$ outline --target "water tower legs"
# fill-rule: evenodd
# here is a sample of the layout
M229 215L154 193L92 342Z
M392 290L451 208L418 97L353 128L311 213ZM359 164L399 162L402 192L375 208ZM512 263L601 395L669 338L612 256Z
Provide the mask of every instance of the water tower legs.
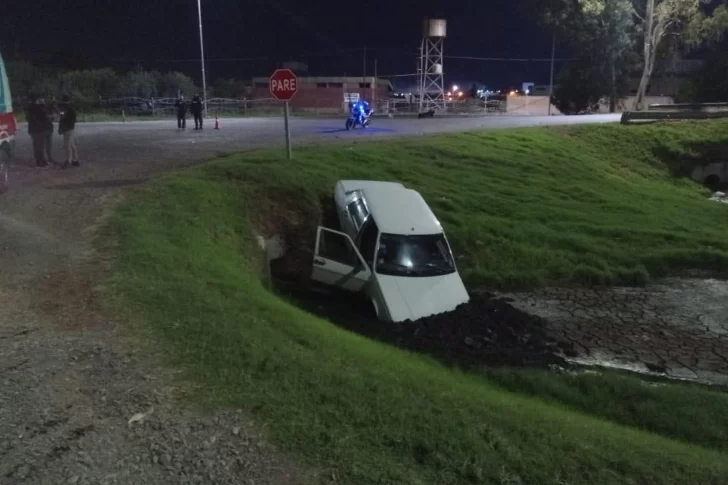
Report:
M432 110L445 112L446 106L443 70L443 55L444 39L446 35L446 21L441 19L425 19L423 37L420 52L421 57L420 61L419 102L419 111L424 112Z

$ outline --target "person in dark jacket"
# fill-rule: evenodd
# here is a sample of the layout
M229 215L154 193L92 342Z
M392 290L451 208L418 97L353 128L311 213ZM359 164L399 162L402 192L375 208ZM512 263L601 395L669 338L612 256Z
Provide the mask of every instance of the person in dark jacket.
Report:
M66 160L62 167L64 170L70 166L78 167L80 164L75 139L75 129L77 118L76 111L71 101L70 97L66 95L62 99L59 126L59 134L63 136L66 156Z
M195 95L191 102L190 108L194 118L195 124L195 130L203 130L203 119L202 115L203 107L202 101L199 95Z
M177 115L178 129L182 130L186 129L186 123L187 105L183 95L180 95L175 103L175 107L177 108Z
M28 132L32 140L35 161L38 167L46 167L48 164L45 159L46 151L46 142L47 128L48 124L52 124L40 100L33 96L26 108L26 116L28 124Z

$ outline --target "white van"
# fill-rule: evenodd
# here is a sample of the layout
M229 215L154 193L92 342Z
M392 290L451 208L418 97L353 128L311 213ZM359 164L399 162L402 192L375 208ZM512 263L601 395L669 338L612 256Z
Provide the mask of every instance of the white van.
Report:
M441 225L430 208L419 193L400 184L389 182L347 180L336 182L334 198L342 232L319 226L316 243L312 275L312 280L351 291L365 291L380 320L396 322L417 319L454 310L458 306L469 301L469 297L458 271L448 242Z
M0 57L0 193L4 192L9 187L9 167L14 155L15 136L17 128L17 124L13 112L12 100L9 83L6 73L5 67L1 54Z

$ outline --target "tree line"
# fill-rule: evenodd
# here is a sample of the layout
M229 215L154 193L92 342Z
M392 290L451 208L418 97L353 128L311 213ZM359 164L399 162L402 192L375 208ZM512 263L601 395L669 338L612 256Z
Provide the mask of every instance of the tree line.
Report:
M22 61L10 61L6 66L12 92L15 97L26 98L33 96L43 97L47 99L60 98L64 95L70 95L80 108L98 106L100 99L119 97L159 98L174 97L181 93L189 97L202 91L188 75L175 71L163 72L155 70L136 69L125 72L119 72L110 68L79 70L65 70L38 66ZM236 79L218 79L208 90L208 96L231 98L241 98L247 95L245 83Z
M523 4L538 21L552 31L560 46L565 44L575 57L558 75L553 96L555 105L563 112L584 111L606 99L612 112L616 109L617 103L628 95L628 79L634 71L641 74L632 109L645 109L645 98L658 61L676 61L689 55L699 49L708 50L708 57L701 70L693 75L680 94L680 101L728 101L728 90L725 67L728 63L728 52L725 37L728 26L728 7L725 0L523 0ZM724 67L722 73L716 65Z

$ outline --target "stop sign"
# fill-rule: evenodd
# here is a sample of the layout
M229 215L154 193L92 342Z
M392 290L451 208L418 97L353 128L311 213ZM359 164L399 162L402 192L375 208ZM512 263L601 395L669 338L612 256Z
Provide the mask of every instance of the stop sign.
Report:
M289 69L278 69L270 76L269 83L270 94L277 99L283 101L287 101L294 97L298 90L297 78L295 73Z

